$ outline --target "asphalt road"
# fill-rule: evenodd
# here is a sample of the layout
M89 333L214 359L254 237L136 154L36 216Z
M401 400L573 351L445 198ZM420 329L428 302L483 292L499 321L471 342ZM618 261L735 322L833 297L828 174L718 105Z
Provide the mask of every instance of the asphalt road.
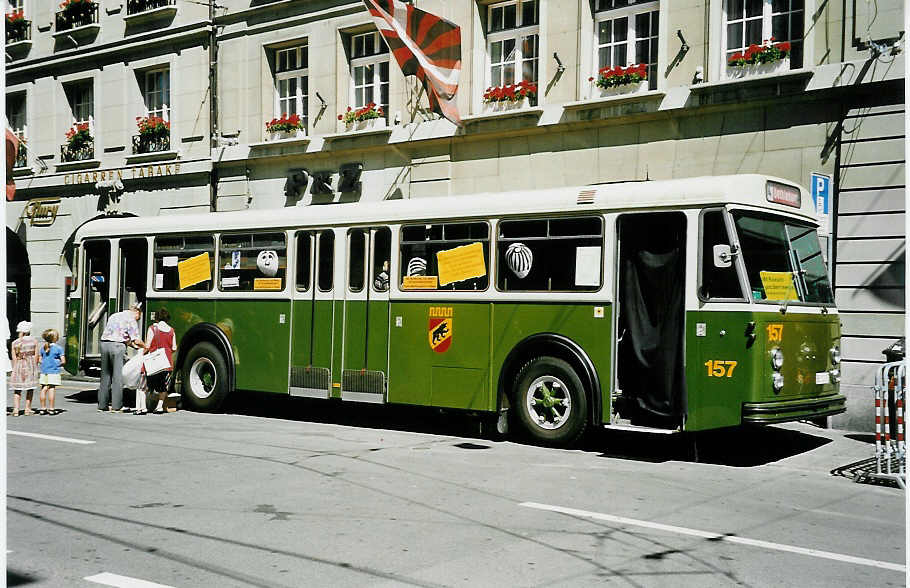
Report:
M9 586L279 586L858 586L904 586L904 494L896 488L859 484L830 472L873 454L869 436L822 430L801 424L703 436L695 440L600 433L590 436L581 449L559 450L485 438L468 416L422 409L355 405L251 396L232 400L225 414L180 413L140 416L98 413L88 384L69 382L57 396L62 415L7 418L7 579Z

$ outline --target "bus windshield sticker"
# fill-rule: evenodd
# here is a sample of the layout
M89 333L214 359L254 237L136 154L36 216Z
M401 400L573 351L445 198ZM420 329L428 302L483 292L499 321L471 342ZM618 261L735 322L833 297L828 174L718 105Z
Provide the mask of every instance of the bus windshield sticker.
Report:
M164 275L159 273L155 275L155 290L159 290L163 289Z
M768 340L770 342L781 342L782 340L783 324L767 324Z
M441 353L445 352L451 347L454 327L454 318L429 318L428 327L428 338L430 347L434 352Z
M404 290L416 290L435 289L438 287L437 276L405 276L403 279L401 288Z
M209 253L205 252L178 263L179 287L181 290L211 279L211 269Z
M440 251L436 254L438 267L439 281L440 286L469 279L484 277L486 273L483 245L478 241L470 244L448 250Z
M256 290L282 290L282 278L255 278L253 289Z
M162 259L162 263L164 267L178 267L179 256L164 256Z
M600 269L601 259L601 248L597 246L576 247L575 274L575 286L588 286L595 287L600 286L601 273Z
M231 260L230 265L225 266L225 269L240 269L241 263L241 253L238 249L238 251L231 251Z
M798 294L794 285L793 276L793 272L782 272L760 271L760 276L765 292L765 298L769 300L799 300Z
M222 288L239 288L239 276L232 277L223 277L221 283Z

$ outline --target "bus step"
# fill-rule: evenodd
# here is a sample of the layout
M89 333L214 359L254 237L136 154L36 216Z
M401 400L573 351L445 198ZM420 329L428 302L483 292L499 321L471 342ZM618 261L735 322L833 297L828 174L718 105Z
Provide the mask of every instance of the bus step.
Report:
M680 432L678 429L668 429L634 425L628 424L606 424L602 426L606 429L613 430L631 431L645 433L662 434L676 434Z

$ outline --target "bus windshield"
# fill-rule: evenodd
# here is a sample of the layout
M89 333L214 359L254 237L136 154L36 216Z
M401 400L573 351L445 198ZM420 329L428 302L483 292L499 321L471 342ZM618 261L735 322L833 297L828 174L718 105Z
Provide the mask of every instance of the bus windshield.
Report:
M824 260L821 251L816 228L807 223L758 213L733 210L733 216L752 297L756 300L791 301L826 304L833 303L833 297Z

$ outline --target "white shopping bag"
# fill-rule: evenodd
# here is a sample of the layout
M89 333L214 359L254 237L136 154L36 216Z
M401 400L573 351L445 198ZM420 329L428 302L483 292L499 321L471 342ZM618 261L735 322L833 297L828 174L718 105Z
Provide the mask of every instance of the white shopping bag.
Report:
M129 359L124 365L122 369L122 385L125 387L134 389L138 387L140 379L143 354L140 352Z
M145 367L145 372L147 376L156 374L162 371L169 369L171 366L164 348L160 348L144 356L142 362Z

